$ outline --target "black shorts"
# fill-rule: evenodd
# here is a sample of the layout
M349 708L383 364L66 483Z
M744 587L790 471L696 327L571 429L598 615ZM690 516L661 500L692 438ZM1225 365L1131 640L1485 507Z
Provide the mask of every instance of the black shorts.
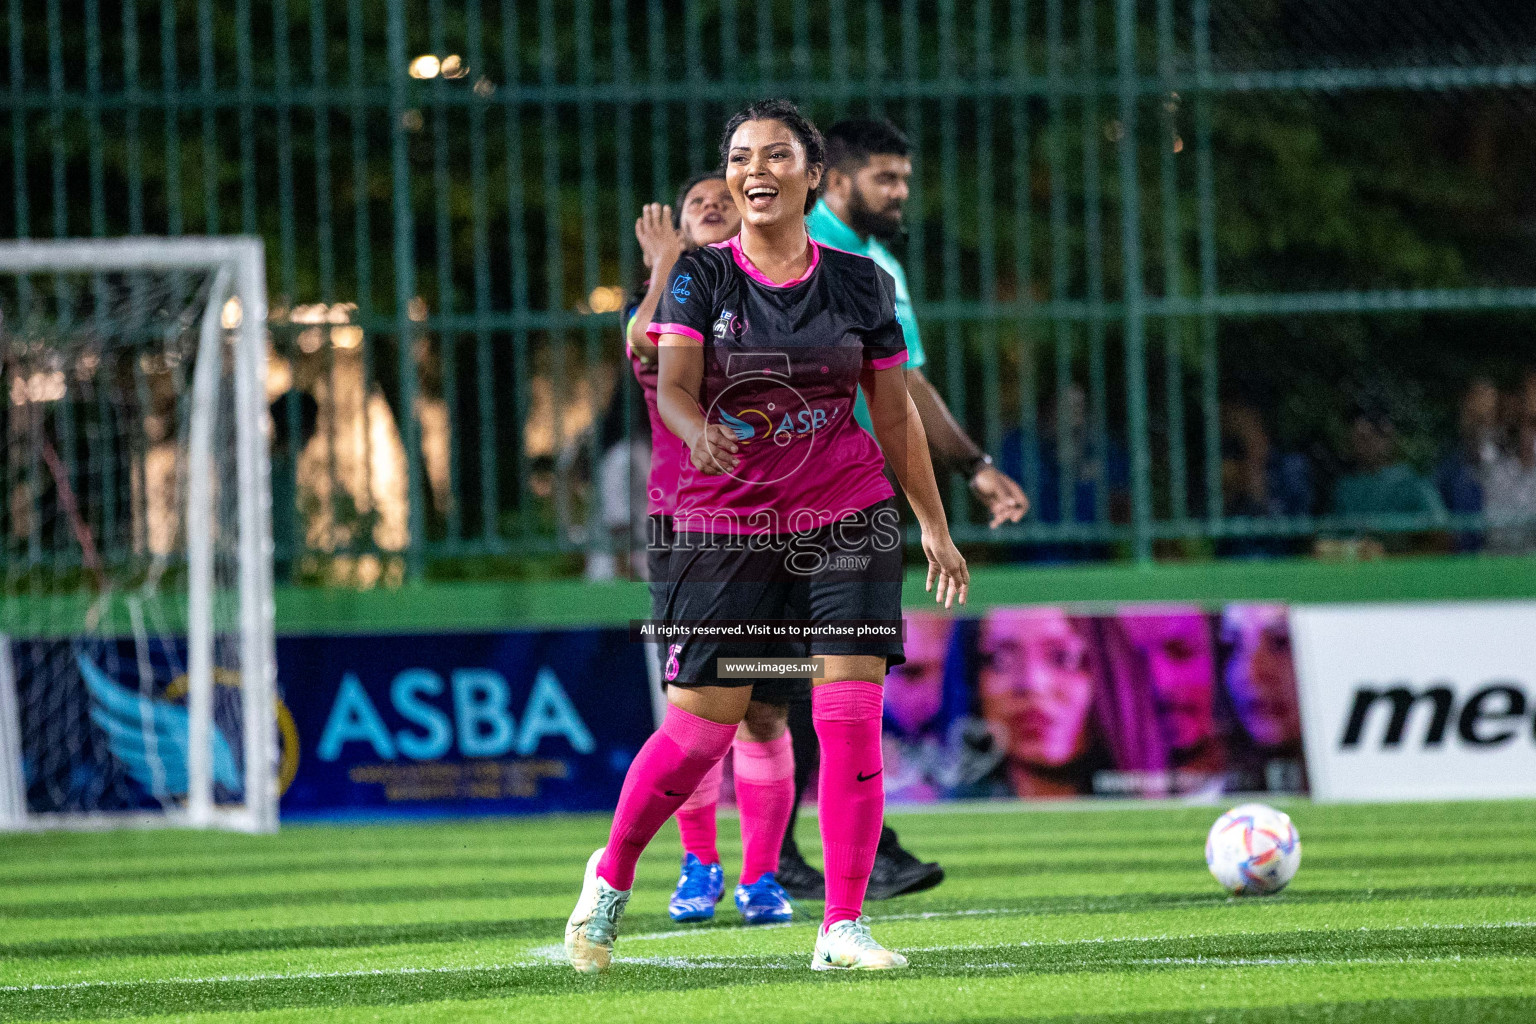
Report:
M673 517L668 514L650 514L648 518L647 555L648 584L651 606L651 618L662 619L666 605L669 588L668 577L668 555L673 543Z
M668 557L673 543L673 516L662 514L651 514L647 548L647 559L652 618L659 620L665 617L671 582L667 578ZM796 700L808 700L810 696L810 681L803 678L753 680L753 700L784 707Z
M667 599L659 618L672 622L725 623L744 621L794 620L813 624L900 620L903 559L899 514L894 499L887 499L838 522L804 533L754 537L722 534L676 533L667 565ZM809 680L782 680L797 685L780 690L777 681L719 677L716 667L717 658L797 658L832 655L862 655L884 657L888 668L906 660L900 636L888 639L818 637L805 641L691 637L666 645L663 676L670 686L756 686L755 699L775 701L758 694L781 691L789 699L805 695Z

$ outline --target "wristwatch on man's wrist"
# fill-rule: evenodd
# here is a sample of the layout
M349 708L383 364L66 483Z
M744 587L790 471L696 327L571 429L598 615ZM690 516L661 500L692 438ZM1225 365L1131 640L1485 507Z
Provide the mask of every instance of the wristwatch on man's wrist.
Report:
M995 463L990 455L983 453L973 459L969 464L967 468L967 480L974 481L975 477L985 468L990 467Z

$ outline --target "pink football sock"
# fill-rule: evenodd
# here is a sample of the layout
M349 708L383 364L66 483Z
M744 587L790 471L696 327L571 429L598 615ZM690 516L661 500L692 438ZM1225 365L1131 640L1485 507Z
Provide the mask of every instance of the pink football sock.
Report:
M688 799L711 768L718 764L729 748L737 726L714 723L669 704L662 726L645 742L626 774L605 853L597 865L597 874L616 889L627 890L633 887L635 866L642 851L669 817Z
M856 920L860 915L881 832L883 820L883 767L881 746L882 686L864 681L838 681L812 687L812 715L821 749L818 816L822 838L826 886L824 928L843 920Z
M716 818L722 779L724 761L722 757L709 771L676 813L684 854L694 854L703 864L716 864L721 861L717 848Z
M775 739L764 742L736 739L734 744L735 758L735 782L743 845L742 884L749 885L759 880L764 873L777 871L782 840L787 827L794 800L794 761L790 735L787 731Z

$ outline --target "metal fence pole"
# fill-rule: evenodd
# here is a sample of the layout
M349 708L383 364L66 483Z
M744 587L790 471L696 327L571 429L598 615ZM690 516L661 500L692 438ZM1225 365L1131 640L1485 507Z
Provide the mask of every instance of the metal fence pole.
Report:
M919 6L916 0L903 0L901 11L901 51L908 96L904 108L901 126L910 139L918 141L913 153L913 173L910 185L909 205L917 214L907 219L908 245L903 267L907 274L911 299L915 306L926 300L926 248L924 210L923 163L921 151L921 141L923 133L922 106L916 95L916 85L921 75L920 58L921 52L920 39L923 23L919 18ZM800 37L800 17L797 5L797 41Z
M453 271L454 246L450 205L452 185L449 174L449 141L452 128L451 114L444 101L448 83L446 76L440 73L431 80L432 118L432 175L434 199L433 215L437 300L437 315L450 321L458 308ZM447 454L446 489L443 518L446 550L456 554L461 537L461 504L458 493L461 477L459 470L460 448L458 381L458 333L446 326L436 332L441 399L445 406ZM441 60L450 50L445 34L443 0L431 0L428 7L428 43L432 53Z
M977 120L976 185L978 284L984 317L978 329L982 368L984 427L979 440L988 452L998 452L1002 420L998 330L997 250L995 196L994 108L999 105L992 97L985 97L978 100ZM994 30L990 4L976 4L973 17L974 63L979 78L988 79L994 74L992 45Z
M1152 559L1150 463L1144 352L1145 336L1142 271L1141 206L1138 159L1138 117L1136 0L1117 0L1117 47L1120 119L1123 133L1119 146L1121 202L1123 283L1128 442L1130 452L1134 553L1137 561L1148 562Z
M27 238L31 236L27 144L30 122L26 109L19 104L25 84L25 67L23 58L24 24L22 13L22 0L10 0L8 11L8 32L9 84L13 105L10 118L14 225L17 238Z
M1014 299L1028 307L1034 302L1033 286L1034 274L1032 200L1033 171L1030 115L1026 83L1029 73L1027 23L1027 0L1011 0L1009 20L1009 69L1013 82L1010 114L1012 133ZM1040 509L1038 387L1033 325L1021 318L1016 322L1017 340L1019 409L1018 426L1022 484L1038 516Z
M521 65L518 43L520 38L517 0L502 0L502 52L505 78L505 144L508 248L511 255L510 293L509 297L514 328L512 335L513 416L515 423L518 522L524 531L529 530L532 520L531 509L530 462L526 435L531 399L531 367L526 319L529 308L530 276L526 230L522 109L519 100Z
M235 0L236 63L238 98L238 147L240 170L240 191L241 229L244 234L255 234L259 232L257 181L255 151L254 43L250 0Z
M1177 49L1174 26L1174 0L1157 0L1156 20L1158 73L1166 91L1159 101L1163 114L1158 142L1162 221L1163 287L1164 297L1176 297L1182 293L1183 234L1179 206L1179 177L1177 159L1182 148L1177 119L1179 97L1173 86ZM1188 518L1187 456L1184 433L1183 347L1185 334L1185 320L1169 316L1163 320L1165 403L1167 421L1169 516L1179 523Z
M876 118L885 117L884 86L886 73L885 44L885 32L883 10L880 0L865 0L865 79L864 88L869 104L869 116Z
M558 31L553 0L540 0L539 56L540 84L546 91L541 107L542 198L544 218L545 291L546 313L551 315L551 324L544 335L550 363L549 375L552 416L553 459L558 461L566 442L561 404L568 394L567 369L567 335L563 327L552 320L564 307L564 251L559 111L550 96L558 79ZM570 542L571 506L571 482L565 473L556 471L553 476L556 541L562 546Z
M1193 16L1196 83L1195 108L1196 130L1196 162L1200 288L1202 303L1212 302L1217 294L1216 207L1212 129L1210 22L1209 0L1193 0ZM1218 341L1217 323L1214 312L1205 310L1200 317L1203 438L1206 500L1205 517L1213 523L1220 523L1224 510L1221 474Z
M353 237L356 299L359 323L374 323L375 310L372 225L370 184L371 180L367 133L369 110L363 103L364 73L363 0L348 0L346 38L348 78L348 111L351 133ZM369 512L376 516L379 509L374 491L372 422L370 405L375 385L374 343L365 329L359 344L362 387L363 433L360 457L362 461L361 487ZM371 533L363 542L364 547L370 547L374 539Z
M277 165L278 181L279 293L273 307L291 310L298 301L297 260L291 81L291 61L289 49L287 0L276 0L271 4L275 82ZM273 334L285 342L295 381L284 397L291 471L295 480L301 453L302 427L301 390L297 383L297 373L302 356L291 321ZM249 207L245 215L255 217L255 164L254 139L247 140L242 130L241 152L243 209ZM254 56L248 43L241 53L240 70L243 118L250 109L250 122L254 129L254 110L247 101L254 88ZM327 464L330 479L328 510L334 535L337 503L337 478L333 456ZM327 375L326 396L332 422L336 406L334 375ZM321 326L322 358L329 368L331 358L329 332ZM291 535L297 540L303 533L296 502L294 509L286 510L295 522ZM249 10L242 15L249 26ZM292 567L296 574L299 566L296 558ZM247 233L254 230L253 225L246 225Z
M64 107L62 94L64 90L63 30L60 0L48 0L46 16L47 24L49 115L49 133L51 144L52 198L53 230L55 237L64 238L70 233L68 215L69 206L66 185L66 136L64 130Z
M407 108L408 70L406 46L404 0L389 0L387 16L387 48L390 119L395 318L399 382L399 429L404 443L407 474L408 522L406 573L411 580L420 580L424 571L425 518L424 514L420 425L418 417L418 381L411 307L417 289L414 244L414 219L411 197L411 175L407 132L403 122Z
M100 0L85 0L86 68L86 88L87 92L86 121L88 145L90 232L95 237L105 236L106 231L105 170L103 164L103 151L104 143L100 105L102 85L102 45L100 11Z
M832 122L838 121L846 116L849 93L849 57L846 0L832 0L827 9L828 53L830 60Z
M310 114L314 124L315 192L319 302L329 309L336 301L334 205L332 190L331 114L327 46L329 37L325 0L311 0L309 10L311 80L314 88ZM324 362L327 384L325 396L330 407L325 445L332 522L336 524L339 493L342 487L337 458L343 432L338 411L337 337L333 328L327 324L322 335ZM360 547L360 539L353 534L349 546L354 549ZM365 423L367 380L363 379ZM290 203L286 215L293 216Z
M1100 144L1102 127L1099 100L1098 28L1099 4L1094 0L1079 0L1079 78L1083 107L1080 123L1084 249L1088 313L1088 414L1089 452L1100 476L1094 491L1093 520L1100 525L1110 520L1110 506L1108 400L1105 289L1103 206L1104 202Z
M486 121L487 99L494 85L487 73L481 0L466 0L466 55L471 75L475 78L470 108L469 135L471 192L472 196L473 298L477 327L474 338L475 356L477 427L479 443L480 539L490 551L499 550L498 513L498 470L496 436L495 364L491 336L486 326L492 308L487 170Z
M604 516L603 504L608 496L602 492L603 424L621 403L600 404L599 371L605 364L600 343L605 336L589 316L583 330L584 366L592 409L592 422L586 440L590 470L587 515L587 549L613 555L613 545ZM602 223L598 215L600 198L597 186L597 164L595 103L585 103L578 109L580 194L581 198L580 236L582 294L590 299L599 285L599 231L614 229L612 222ZM594 19L593 0L576 0L576 76L579 85L590 88L595 80L592 28ZM626 382L615 375L615 397Z
M631 215L638 212L634 186L634 172L638 157L633 144L634 101L622 96L614 103L614 152L617 164L615 173L618 241L618 285L627 297L636 279L635 257L638 244L633 231L629 229ZM631 62L627 5L624 0L610 0L611 34L611 61L613 80L622 93L630 86ZM624 436L630 460L634 457L633 434L635 403L643 400L630 378L626 339L622 335L629 325L621 322L619 348L627 356L617 362L621 395L619 410L625 424ZM727 49L727 59L734 68L736 61L736 34L735 3L728 6L730 43ZM647 469L626 463L628 472L648 481ZM630 537L631 550L644 543L644 538ZM631 509L631 523L636 518ZM654 659L648 659L648 665L654 664Z
M1070 298L1072 281L1064 111L1064 0L1048 0L1046 15L1047 41L1046 105L1050 203L1049 214L1051 249L1051 296L1053 305L1063 304ZM1055 442L1057 458L1057 522L1063 526L1077 522L1075 484L1077 464L1071 395L1073 387L1072 353L1076 332L1070 320L1059 316L1054 319L1054 371ZM1044 438L1039 443L1043 452Z
M947 186L940 190L941 212L942 293L945 303L951 306L961 298L961 278L959 249L961 182L958 166L958 115L956 95L958 91L955 0L939 0L937 22L939 68L945 88L939 104L940 158L941 175ZM966 420L966 324L946 318L942 332L945 373L944 390L948 406L960 423ZM953 475L947 481L951 521L963 524L968 518L969 504L965 482ZM918 249L917 260L921 261L925 255Z

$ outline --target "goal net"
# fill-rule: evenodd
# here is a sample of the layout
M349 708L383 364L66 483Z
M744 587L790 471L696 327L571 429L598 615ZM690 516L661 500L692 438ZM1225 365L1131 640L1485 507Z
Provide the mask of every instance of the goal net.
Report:
M101 827L124 824L217 826L248 830L275 829L278 765L267 447L265 285L261 242L247 238L135 239L0 243L0 451L3 590L0 594L0 828Z

